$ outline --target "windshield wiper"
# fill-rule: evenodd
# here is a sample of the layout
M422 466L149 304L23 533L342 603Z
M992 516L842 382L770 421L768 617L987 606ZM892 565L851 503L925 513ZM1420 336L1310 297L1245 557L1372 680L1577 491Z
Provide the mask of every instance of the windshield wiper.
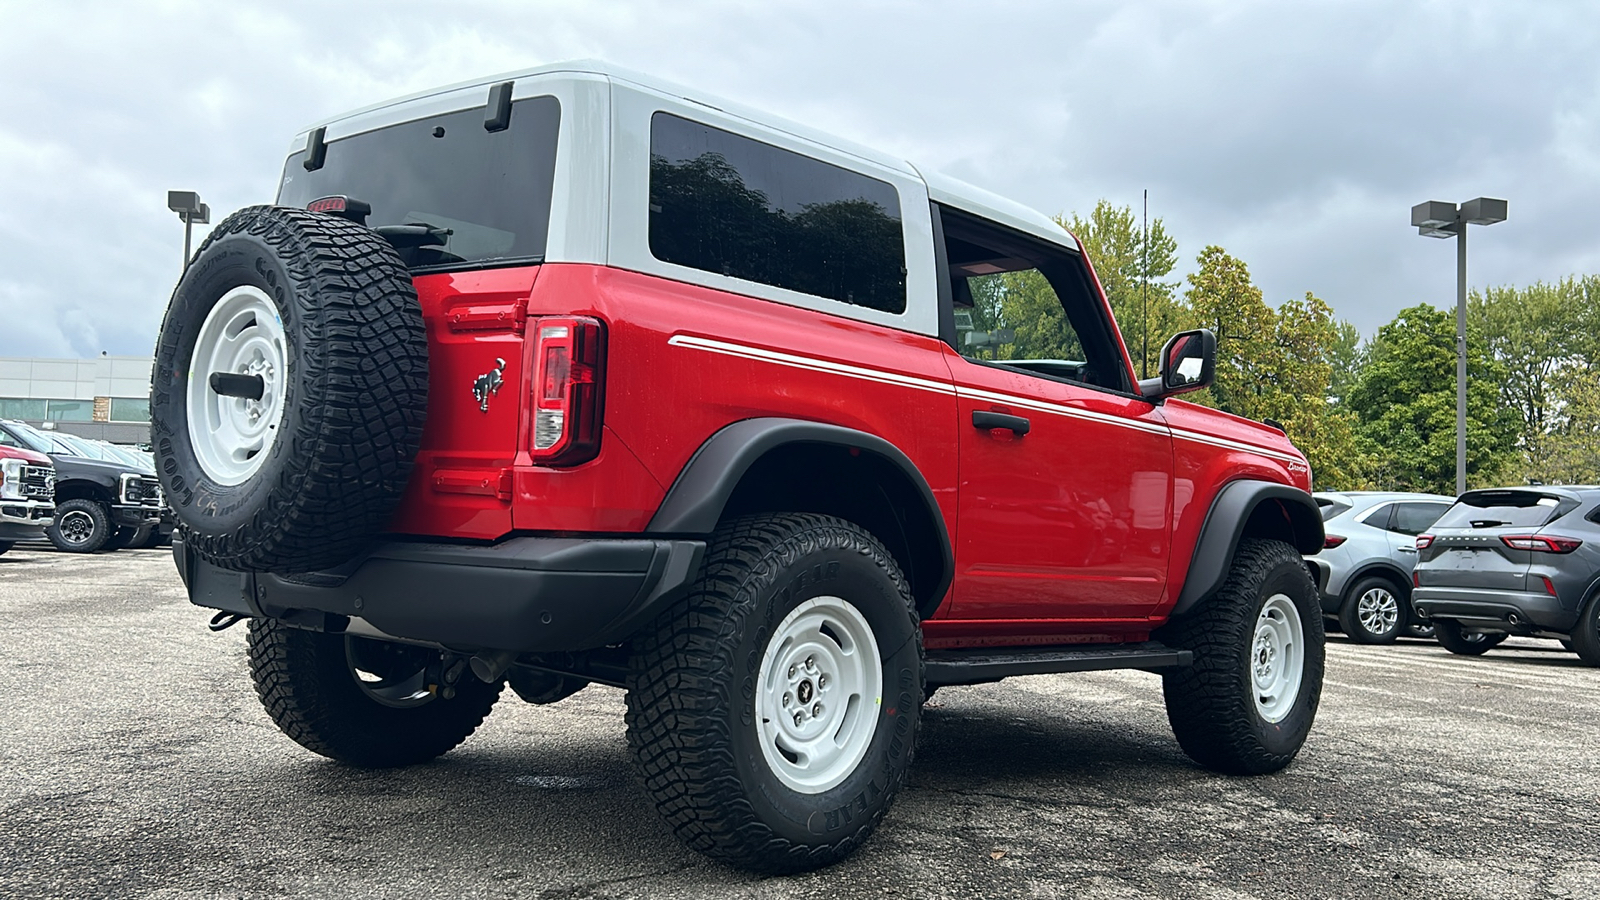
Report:
M442 246L446 244L449 236L453 234L453 230L444 228L421 222L414 222L398 225L383 225L372 228L375 232L386 239L397 249L408 249L429 246Z
M1483 519L1481 520L1470 520L1471 527L1478 528L1484 528L1504 526L1510 523L1498 520Z

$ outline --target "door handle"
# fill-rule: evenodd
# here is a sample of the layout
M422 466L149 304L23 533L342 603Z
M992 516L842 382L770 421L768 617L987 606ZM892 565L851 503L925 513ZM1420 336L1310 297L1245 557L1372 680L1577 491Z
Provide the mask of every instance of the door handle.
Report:
M1399 552L1408 553L1418 553L1417 549L1415 547L1401 546L1397 548Z
M975 410L972 414L972 422L975 427L986 430L1001 428L1008 429L1018 436L1026 435L1030 429L1030 420L1024 417L984 410Z

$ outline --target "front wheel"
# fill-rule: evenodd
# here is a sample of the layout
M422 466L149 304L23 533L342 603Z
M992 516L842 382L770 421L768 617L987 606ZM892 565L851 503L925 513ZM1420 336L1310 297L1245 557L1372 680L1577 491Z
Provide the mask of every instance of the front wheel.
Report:
M433 759L460 744L481 724L501 692L501 683L486 684L468 675L457 684L455 695L447 700L438 694L440 653L427 648L295 628L267 618L250 621L248 645L250 669L260 701L276 724L289 737L313 752L356 766L378 768L408 765Z
M112 524L109 510L101 503L86 499L71 499L57 505L55 517L46 530L47 537L56 548L65 552L92 553L100 550L112 539L115 529Z
M1219 592L1195 610L1163 627L1157 636L1171 645L1194 652L1193 665L1163 673L1164 694L1169 721L1184 752L1205 767L1228 774L1263 774L1281 770L1294 759L1310 731L1318 707L1324 668L1324 630L1315 588L1296 549L1278 540L1242 539L1227 578Z
M895 561L872 535L845 520L810 513L744 517L720 528L710 544L700 580L689 595L644 629L633 645L627 708L629 748L658 810L687 846L734 865L771 873L814 869L846 857L872 832L906 778L919 725L923 661L919 623L906 581Z
M1475 656L1482 655L1508 638L1507 632L1466 631L1458 621L1447 619L1436 619L1434 623L1436 640L1448 651L1456 655Z

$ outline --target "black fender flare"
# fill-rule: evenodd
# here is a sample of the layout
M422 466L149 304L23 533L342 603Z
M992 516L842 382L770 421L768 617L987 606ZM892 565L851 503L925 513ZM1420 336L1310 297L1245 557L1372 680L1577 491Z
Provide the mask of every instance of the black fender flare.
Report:
M886 439L854 429L814 421L777 417L745 419L723 427L705 441L681 471L644 531L649 534L707 535L714 531L739 482L755 463L772 450L790 444L819 444L851 449L877 457L899 471L914 488L937 535L941 567L941 576L919 603L919 612L926 619L943 599L953 578L954 562L948 528L927 481L906 454Z
M1279 506L1285 518L1284 527L1291 535L1291 542L1301 554L1315 554L1321 550L1325 537L1319 508L1310 494L1298 488L1278 483L1254 480L1239 480L1228 483L1220 490L1204 520L1180 595L1169 616L1181 616L1218 591L1227 577L1235 553L1251 518L1262 505L1271 503Z

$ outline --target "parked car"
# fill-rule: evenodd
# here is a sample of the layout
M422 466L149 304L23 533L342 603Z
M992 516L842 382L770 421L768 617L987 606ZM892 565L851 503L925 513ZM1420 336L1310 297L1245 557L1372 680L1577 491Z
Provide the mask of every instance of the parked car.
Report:
M70 552L94 552L107 547L115 548L130 539L143 529L157 526L160 522L164 499L154 472L113 457L82 438L57 432L43 432L20 421L0 420L0 445L29 450L49 456L55 466L55 515L46 532L49 539L58 549Z
M55 470L50 458L44 454L0 442L0 554L7 553L18 541L44 540L45 529L53 519L54 512Z
M1433 494L1384 492L1321 492L1314 494L1324 521L1325 538L1322 552L1306 557L1316 576L1324 613L1354 641L1372 644L1390 643L1409 630L1428 627L1415 617L1410 606L1411 571L1416 559L1415 536L1428 529L1453 502L1453 498Z
M158 473L182 524L173 553L193 603L216 610L216 627L249 618L249 667L261 700L283 732L314 752L364 767L415 764L449 751L476 730L507 683L527 702L554 703L593 682L626 687L628 746L655 807L687 845L733 864L775 872L814 868L843 858L866 839L907 777L927 690L1033 674L1126 667L1159 672L1177 743L1200 764L1235 775L1277 771L1291 762L1312 726L1323 676L1323 619L1302 555L1324 543L1306 459L1280 430L1175 398L1214 380L1215 336L1197 329L1168 341L1156 376L1139 381L1083 247L1047 216L882 153L633 73L587 63L553 66L385 103L319 124L294 138L275 205L241 209L214 227L172 296L156 349L151 419Z
M1558 639L1590 665L1600 666L1600 487L1533 486L1467 492L1416 542L1420 556L1414 571L1414 608L1433 623L1438 641L1454 654L1479 655L1513 634Z

